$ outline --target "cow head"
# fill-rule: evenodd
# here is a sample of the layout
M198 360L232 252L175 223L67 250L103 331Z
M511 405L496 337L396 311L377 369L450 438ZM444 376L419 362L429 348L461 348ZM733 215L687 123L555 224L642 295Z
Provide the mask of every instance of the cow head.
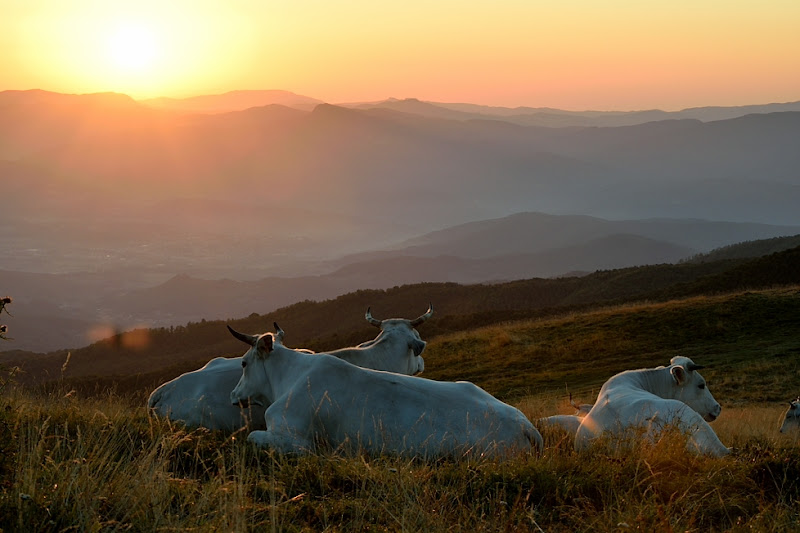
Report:
M789 402L789 407L784 416L782 422L780 429L780 433L787 433L800 430L800 396L796 400Z
M715 420L721 412L721 407L709 391L705 380L697 371L703 367L695 364L689 357L678 356L672 358L669 370L674 382L675 391L674 398L679 400L686 404L709 422Z
M424 371L424 360L421 355L426 347L426 342L422 340L418 332L415 328L431 317L433 313L432 306L430 304L428 310L422 315L412 320L395 318L380 320L373 318L371 314L371 308L368 308L365 314L366 320L371 324L381 329L381 333L374 343L390 338L399 339L395 342L404 342L407 346L407 352L406 354L409 359L409 375L416 375Z
M276 327L279 332L275 337L272 333L265 333L261 335L249 335L238 332L229 326L226 326L234 337L250 346L249 350L242 356L242 376L230 396L232 404L247 407L251 401L257 405L264 405L264 401L269 401L265 396L264 391L268 384L265 373L263 362L274 349L274 345L282 339L283 331Z

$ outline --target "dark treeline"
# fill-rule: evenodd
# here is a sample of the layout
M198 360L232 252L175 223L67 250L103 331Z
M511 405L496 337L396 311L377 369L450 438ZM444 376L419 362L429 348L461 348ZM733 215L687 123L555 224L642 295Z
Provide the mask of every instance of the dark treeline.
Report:
M597 272L583 277L523 280L499 284L460 285L453 283L423 283L382 290L362 290L321 302L303 301L264 315L257 314L225 321L201 321L178 326L123 333L81 349L38 354L7 352L3 359L7 366L19 365L23 371L16 377L20 382L69 386L91 395L114 387L119 392L140 395L154 386L183 372L198 368L214 357L242 355L245 348L226 331L225 323L245 333L271 332L276 321L286 333L287 346L322 351L353 345L373 338L379 332L365 321L364 314L368 306L376 318L402 317L413 318L425 312L430 301L434 308L434 317L419 328L424 339L431 339L440 335L508 321L539 317L640 300L660 301L681 297L796 284L800 284L800 247L751 260L735 259L710 262L656 265Z
M760 257L800 246L800 235L795 235L791 236L778 237L747 241L717 248L709 252L695 255L687 259L686 262L708 262L717 261L725 259L739 259Z

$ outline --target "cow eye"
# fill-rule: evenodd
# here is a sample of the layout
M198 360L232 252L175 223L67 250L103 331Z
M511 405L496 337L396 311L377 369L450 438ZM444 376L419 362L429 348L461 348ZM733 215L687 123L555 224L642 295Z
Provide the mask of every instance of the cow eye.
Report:
M241 364L244 369L247 365L246 361L243 360L241 363Z
M705 389L706 385L707 384L703 383L699 385L700 390L701 389Z

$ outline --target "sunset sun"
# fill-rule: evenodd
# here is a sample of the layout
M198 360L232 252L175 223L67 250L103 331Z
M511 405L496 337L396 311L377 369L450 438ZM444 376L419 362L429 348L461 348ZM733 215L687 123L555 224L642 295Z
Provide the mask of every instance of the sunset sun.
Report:
M153 29L142 23L127 22L117 25L109 34L107 44L108 61L117 70L128 73L141 73L152 69L158 57L160 45L158 37Z

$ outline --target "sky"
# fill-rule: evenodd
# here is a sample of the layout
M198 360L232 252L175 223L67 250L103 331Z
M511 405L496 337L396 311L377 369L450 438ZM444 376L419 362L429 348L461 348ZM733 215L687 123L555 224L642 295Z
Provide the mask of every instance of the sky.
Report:
M166 96L178 98L246 89L281 89L333 103L376 101L392 97L513 107L524 106L584 110L678 109L712 105L747 105L800 100L800 0L672 0L668 2L633 0L463 0L457 1L289 0L0 0L0 90L43 89L63 93L121 92L138 99Z

